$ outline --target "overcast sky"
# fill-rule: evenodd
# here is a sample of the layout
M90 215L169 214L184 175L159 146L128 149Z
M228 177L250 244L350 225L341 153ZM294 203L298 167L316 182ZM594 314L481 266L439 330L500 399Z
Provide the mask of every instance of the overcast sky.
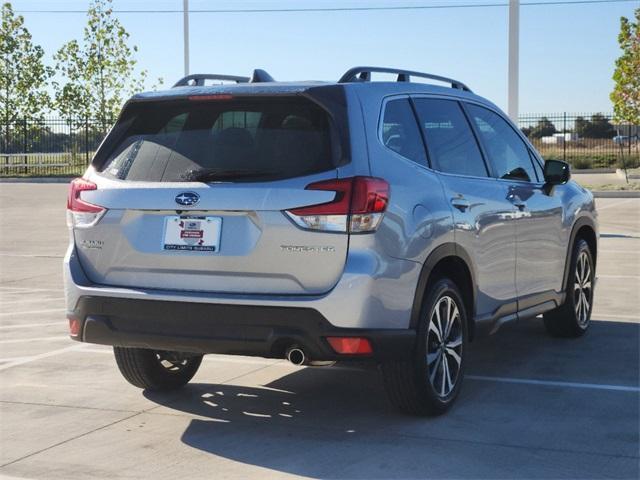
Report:
M297 80L304 79L337 80L348 67L359 65L392 66L450 76L462 81L506 110L507 48L507 7L487 7L389 11L230 13L191 13L191 72L225 73L247 75L255 68L264 68L276 79ZM634 8L640 7L640 1L614 4L521 6L520 113L612 111L609 94L613 87L612 76L615 58L620 54L617 42L620 16L632 17ZM162 77L169 86L183 75L183 48L182 15L178 13L116 13L131 36L131 43L138 45L139 66L148 70L151 78ZM89 2L84 0L12 0L14 9L22 13L35 41L43 46L48 57L66 41L81 37L86 15L74 13L28 13L27 10L84 10ZM190 0L191 9L303 8L312 7L447 5L499 3L507 0L296 0ZM114 0L115 10L181 10L183 0Z

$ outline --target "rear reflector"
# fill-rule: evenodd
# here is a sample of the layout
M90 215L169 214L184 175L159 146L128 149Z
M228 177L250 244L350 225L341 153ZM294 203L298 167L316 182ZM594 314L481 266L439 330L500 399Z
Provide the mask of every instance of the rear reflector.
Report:
M327 341L336 353L350 355L368 355L372 353L372 348L368 339L359 337L327 337Z
M75 337L79 336L80 332L80 328L81 324L79 319L71 316L68 316L69 326L69 332L70 336Z
M349 178L324 181L313 183L307 186L306 190L317 190L332 191L336 193L334 199L330 202L298 208L286 211L287 215L299 226L306 229L336 232L363 233L375 231L381 222L389 200L389 184L384 180L379 178L358 176Z
M77 178L72 180L69 186L69 191L67 201L67 223L69 227L85 227L94 226L106 211L103 207L98 206L82 200L81 195L82 192L96 190L98 185L83 178Z

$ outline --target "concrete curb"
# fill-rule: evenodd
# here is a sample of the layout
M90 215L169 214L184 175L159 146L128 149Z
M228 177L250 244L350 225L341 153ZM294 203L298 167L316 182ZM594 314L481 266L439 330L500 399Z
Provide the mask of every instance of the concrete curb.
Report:
M623 190L617 191L592 191L595 198L640 198L640 191L625 191Z
M77 177L4 177L0 179L0 183L46 183L69 183L72 179Z
M640 179L640 174L633 173L629 173L626 177L625 175L625 171L622 169L617 169L616 172L617 176L623 179L628 178L629 180L636 179Z
M616 169L612 168L606 168L584 169L573 169L572 167L571 172L572 175L589 174L599 174L616 173Z

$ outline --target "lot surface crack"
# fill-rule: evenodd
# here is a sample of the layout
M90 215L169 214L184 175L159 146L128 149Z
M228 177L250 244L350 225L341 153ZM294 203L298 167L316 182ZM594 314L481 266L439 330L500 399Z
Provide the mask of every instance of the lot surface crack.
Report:
M70 442L86 436L101 430L112 426L130 419L147 412L143 410L115 421L109 423L74 436L49 446L23 456L1 465L0 468L3 468L21 461L47 451Z

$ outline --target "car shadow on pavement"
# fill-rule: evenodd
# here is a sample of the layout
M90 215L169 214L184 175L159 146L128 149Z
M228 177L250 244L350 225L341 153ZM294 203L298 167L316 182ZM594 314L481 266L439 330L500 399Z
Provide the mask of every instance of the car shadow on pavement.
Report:
M633 456L638 442L637 426L639 418L636 393L613 393L552 386L515 385L474 380L473 376L545 380L593 384L638 386L640 324L594 321L589 332L581 339L555 339L547 336L539 320L508 324L496 335L473 343L469 350L467 378L457 405L446 415L435 418L415 418L398 413L387 401L377 368L355 368L351 365L300 369L262 385L243 386L241 377L232 384L190 384L182 391L171 395L145 392L145 397L161 406L195 415L180 438L185 445L231 460L291 474L320 478L403 478L415 476L417 472L402 452L418 448L430 451L420 462L427 462L429 472L422 471L420 475L471 477L489 476L514 478L531 476L535 470L513 471L505 462L503 476L499 465L490 470L485 457L493 454L491 449L513 444L517 448L546 449L553 454L578 437L591 436L580 448L601 452L603 442L609 442L612 454L623 452ZM436 453L460 442L465 446L466 461L460 464L440 463ZM618 410L605 415L601 412L613 401ZM605 345L615 345L613 349L607 348L608 361L603 363L601 353ZM610 430L597 434L600 422ZM404 459L404 464L394 457L395 450ZM577 468L584 478L590 474ZM583 418L596 418L585 423Z

